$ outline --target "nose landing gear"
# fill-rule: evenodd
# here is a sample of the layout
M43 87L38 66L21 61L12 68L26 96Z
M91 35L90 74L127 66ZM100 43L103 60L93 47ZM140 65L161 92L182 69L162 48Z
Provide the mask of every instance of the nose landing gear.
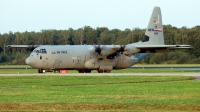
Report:
M45 70L43 69L38 69L38 73L45 73Z

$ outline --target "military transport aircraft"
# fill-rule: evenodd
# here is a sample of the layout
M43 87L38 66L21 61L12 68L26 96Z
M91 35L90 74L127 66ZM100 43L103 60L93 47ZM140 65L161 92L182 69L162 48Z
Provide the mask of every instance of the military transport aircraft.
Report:
M38 70L39 73L43 73L47 70L77 70L81 73L91 73L92 70L96 70L100 73L105 72L109 73L112 69L121 69L128 68L135 64L147 56L151 53L168 52L172 49L189 49L192 47L189 45L165 45L164 40L162 20L161 11L159 7L154 7L148 26L146 30L145 35L142 40L136 43L129 44L125 45L33 45L35 46L27 45L7 45L7 47L31 47L35 48L28 58L27 58L25 62L32 67Z

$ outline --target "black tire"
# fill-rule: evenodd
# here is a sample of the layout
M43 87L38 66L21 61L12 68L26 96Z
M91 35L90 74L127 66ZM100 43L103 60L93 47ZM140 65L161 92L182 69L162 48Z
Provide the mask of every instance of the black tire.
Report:
M42 71L44 70L42 69L38 69L38 73L46 73Z
M40 69L38 69L38 73L42 73L42 70Z
M85 70L85 73L91 73L91 70Z
M86 71L82 70L78 70L79 73L84 73Z

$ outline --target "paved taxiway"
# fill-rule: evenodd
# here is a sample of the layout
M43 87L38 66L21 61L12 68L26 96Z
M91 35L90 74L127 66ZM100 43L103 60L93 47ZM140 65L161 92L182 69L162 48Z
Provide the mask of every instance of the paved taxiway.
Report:
M195 78L195 80L200 80L200 73L68 73L64 74L56 73L46 73L38 74L40 73L35 73L33 74L0 74L0 76L135 76L133 75L138 76L194 76Z

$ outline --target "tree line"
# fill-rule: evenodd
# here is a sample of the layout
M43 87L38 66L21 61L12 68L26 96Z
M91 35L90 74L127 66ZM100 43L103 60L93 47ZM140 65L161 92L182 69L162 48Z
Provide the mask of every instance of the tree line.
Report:
M111 30L106 27L101 27L93 28L89 26L84 26L83 28L75 29L70 28L66 30L42 30L39 32L33 32L35 31L30 32L24 31L26 32L12 32L0 34L0 51L2 51L0 54L0 64L25 64L24 60L28 57L30 53L31 53L29 49L23 48L6 48L6 45L12 45L10 44L21 45L67 45L65 44L74 45L81 45L85 44L89 45L98 44L99 41L103 45L116 44L120 45L124 45L140 41L143 37L146 29L142 29L138 28L121 30L117 29L111 29ZM141 61L140 63L151 64L168 63L172 64L173 63L200 63L200 28L198 27L189 28L185 27L178 28L174 26L170 25L164 25L165 44L188 44L193 46L193 49L189 50L176 50L166 53L158 53L152 54L148 57Z

